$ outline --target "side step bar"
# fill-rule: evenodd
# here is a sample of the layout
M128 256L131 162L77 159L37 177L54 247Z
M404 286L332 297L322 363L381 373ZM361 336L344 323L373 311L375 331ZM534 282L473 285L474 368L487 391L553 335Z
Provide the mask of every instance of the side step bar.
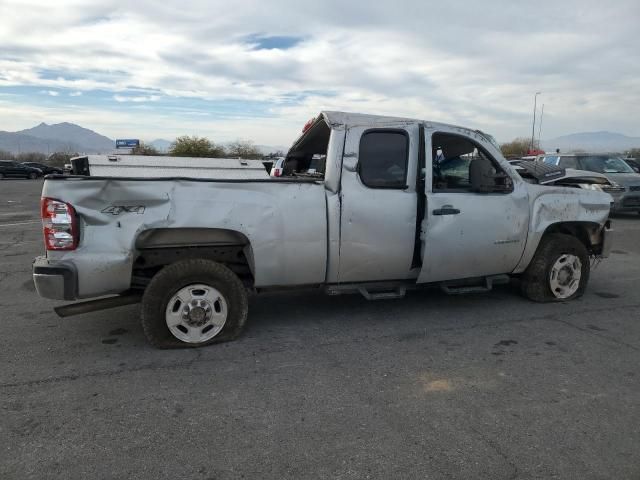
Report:
M142 292L126 292L117 296L81 302L55 307L54 310L58 316L63 318L91 312L103 310L133 304L140 303L142 298Z
M510 275L502 274L504 275L497 275L437 283L427 284L418 284L407 281L391 282L354 283L350 284L333 284L325 287L325 292L330 295L335 295L359 293L367 300L375 300L398 299L404 297L407 290L419 289L439 285L444 292L451 295L491 291L494 285L507 284L510 282Z
M392 290L371 292L365 287L361 287L357 289L363 297L368 300L379 300L396 299L403 298L406 293L406 287L398 287Z
M444 282L440 284L441 289L446 293L450 295L454 295L471 293L486 292L492 290L493 285L504 284L508 284L511 278L507 275L496 275L483 278L485 284L459 282L461 281Z
M339 284L331 285L325 288L325 292L329 295L335 295L359 293L367 300L383 300L404 298L407 289L417 288L416 283L396 282L373 282L371 283L363 283Z

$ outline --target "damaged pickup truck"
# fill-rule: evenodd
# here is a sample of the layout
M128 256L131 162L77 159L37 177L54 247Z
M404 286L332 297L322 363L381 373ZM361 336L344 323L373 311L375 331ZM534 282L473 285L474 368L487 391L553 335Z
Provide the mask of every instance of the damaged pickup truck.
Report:
M451 294L490 289L492 285L518 278L524 296L538 302L565 301L581 296L587 286L591 259L608 255L612 235L608 218L612 198L599 186L599 181L541 164L515 168L504 159L493 138L482 132L430 121L325 111L307 125L286 156L281 178L209 178L96 176L91 174L91 163L86 157L73 160L76 176L47 176L42 193L42 219L47 256L35 258L32 275L40 296L64 300L94 299L56 308L64 316L142 301L142 325L149 342L157 347L200 346L236 338L244 327L248 313L248 294L282 288L320 287L331 294L357 292L369 299L400 298L408 289L435 283Z

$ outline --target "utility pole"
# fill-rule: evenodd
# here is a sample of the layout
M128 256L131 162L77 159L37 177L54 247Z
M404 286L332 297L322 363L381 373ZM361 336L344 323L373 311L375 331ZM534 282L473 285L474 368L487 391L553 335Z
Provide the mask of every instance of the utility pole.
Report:
M536 118L537 100L537 96L541 94L543 92L536 92L534 96L534 100L533 121L532 128L531 147L532 151L535 147L534 148L535 136L535 126Z
M543 119L544 109L544 103L543 103L541 111L540 119L539 123L538 142L538 149L540 149L541 143L541 132Z

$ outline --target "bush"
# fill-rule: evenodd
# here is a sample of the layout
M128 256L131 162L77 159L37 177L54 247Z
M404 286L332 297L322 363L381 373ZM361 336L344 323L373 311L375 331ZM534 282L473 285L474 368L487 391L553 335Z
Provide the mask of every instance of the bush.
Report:
M500 147L503 155L507 158L514 157L521 157L526 155L530 147L530 139L519 137L510 142L502 144Z
M252 141L246 140L236 140L235 142L231 143L228 147L227 153L229 157L235 158L237 157L247 159L260 159L262 156L261 152L255 146Z
M173 156L196 157L208 157L219 158L225 156L225 151L223 147L215 145L215 144L206 138L194 136L182 136L177 138L172 144L168 153Z

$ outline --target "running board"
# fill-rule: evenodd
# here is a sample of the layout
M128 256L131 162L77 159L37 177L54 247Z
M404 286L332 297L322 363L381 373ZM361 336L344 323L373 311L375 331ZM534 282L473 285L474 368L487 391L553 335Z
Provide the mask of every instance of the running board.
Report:
M461 294L485 292L491 291L494 285L503 284L508 284L511 278L507 275L496 275L483 278L485 284L466 284L454 281L440 283L441 290L450 295L457 295Z
M329 286L325 290L327 294L332 295L359 293L367 300L379 300L398 299L404 297L408 288L415 288L415 285L399 284L399 282L381 282L379 283L369 283L333 285Z
M403 298L406 293L406 288L402 287L398 287L392 290L388 291L384 291L370 292L366 287L362 287L357 290L363 297L368 300L379 300L396 299Z

